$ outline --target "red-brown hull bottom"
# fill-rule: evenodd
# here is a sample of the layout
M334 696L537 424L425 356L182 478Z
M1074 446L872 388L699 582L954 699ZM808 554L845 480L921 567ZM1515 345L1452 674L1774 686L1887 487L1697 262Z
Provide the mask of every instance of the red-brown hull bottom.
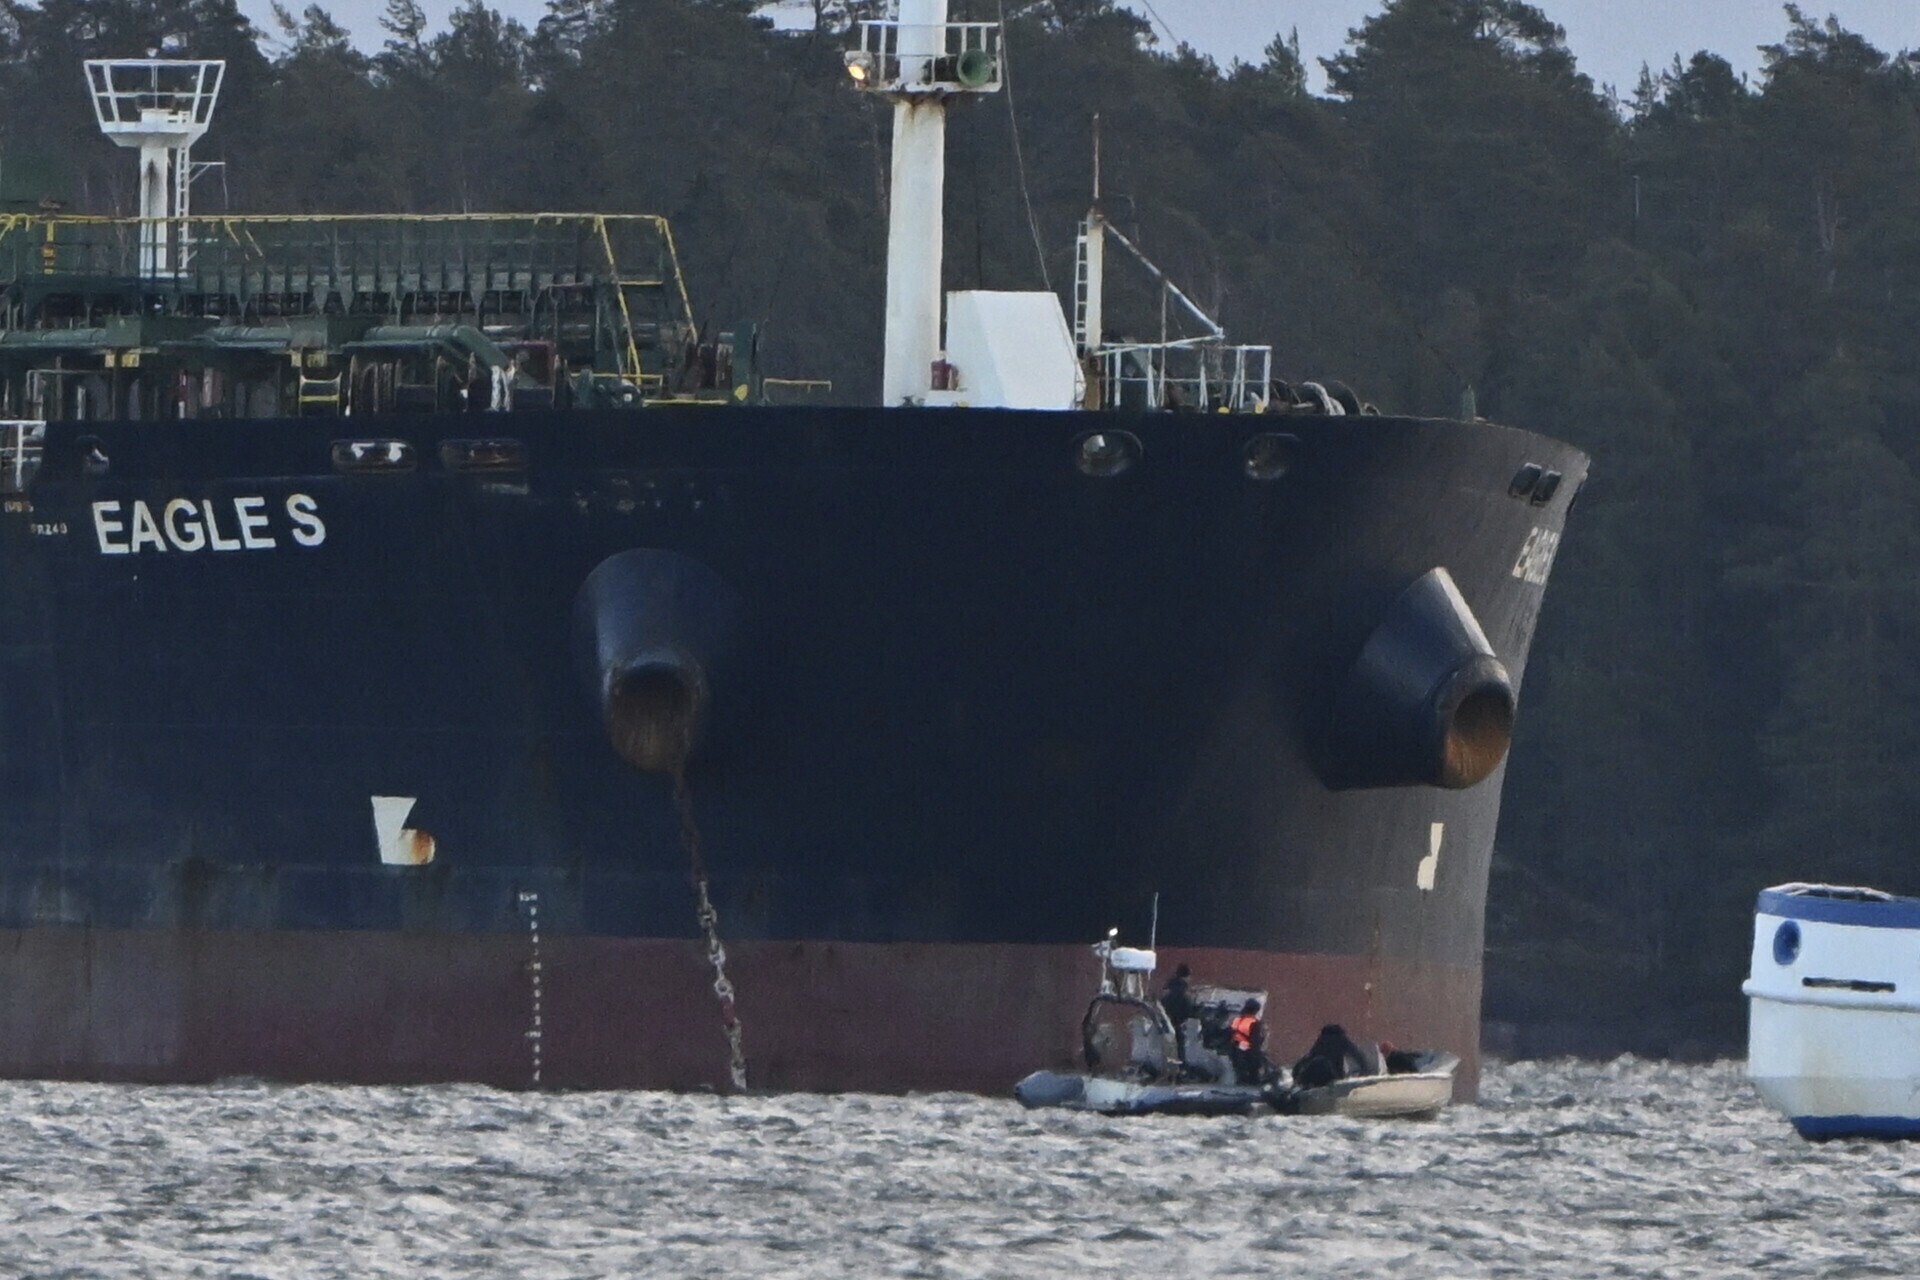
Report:
M374 1083L473 1081L514 1088L532 1087L536 1045L543 1087L701 1089L726 1082L726 1048L705 954L692 941L543 937L536 955L531 937L404 933L109 930L76 927L0 931L0 1076L191 1083L242 1074L281 1080ZM763 942L737 942L728 949L753 1088L820 1091L966 1090L998 1095L1033 1069L1077 1067L1080 1019L1097 979L1098 965L1087 946ZM1457 1052L1463 1061L1457 1096L1471 1099L1477 1087L1480 987L1478 968L1399 964L1387 958L1162 948L1160 977L1184 961L1201 981L1269 990L1273 1053L1282 1059L1300 1053L1324 1022L1341 1022L1356 1036Z

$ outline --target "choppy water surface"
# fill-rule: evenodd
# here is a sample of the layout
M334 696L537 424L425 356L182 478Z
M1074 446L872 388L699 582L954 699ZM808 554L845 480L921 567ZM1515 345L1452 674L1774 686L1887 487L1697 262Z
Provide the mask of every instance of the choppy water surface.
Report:
M1528 1063L1490 1069L1482 1102L1426 1124L1295 1118L1118 1120L1020 1110L1013 1102L954 1095L724 1098L635 1093L527 1096L473 1087L123 1087L28 1083L0 1084L0 1274L207 1276L1036 1276L1244 1274L1335 1276L1920 1275L1920 1146L1805 1142L1755 1100L1735 1064L1687 1067L1622 1060L1612 1064Z

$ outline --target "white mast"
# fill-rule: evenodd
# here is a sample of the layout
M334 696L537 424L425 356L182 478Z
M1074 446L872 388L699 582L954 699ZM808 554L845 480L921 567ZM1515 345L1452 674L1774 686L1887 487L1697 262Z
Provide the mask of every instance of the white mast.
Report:
M141 275L149 277L171 274L186 267L190 184L194 172L189 150L207 131L223 77L225 62L159 59L87 60L85 66L97 120L103 132L117 144L140 151ZM175 222L180 252L174 252Z
M941 348L945 106L949 95L996 91L1000 86L997 23L947 23L947 0L899 0L898 21L862 23L862 48L846 55L847 70L861 88L887 94L895 100L890 199L883 404L923 403L932 386L932 365Z
M901 94L895 97L889 222L883 405L921 402L931 388L932 364L939 350L942 292L945 100L940 94ZM932 60L944 44L947 0L901 0L899 35L900 77L907 84L930 78Z

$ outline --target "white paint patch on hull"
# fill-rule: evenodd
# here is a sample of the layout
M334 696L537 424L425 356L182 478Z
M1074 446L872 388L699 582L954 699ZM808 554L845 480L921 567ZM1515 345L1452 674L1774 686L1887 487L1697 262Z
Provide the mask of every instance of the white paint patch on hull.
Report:
M404 825L417 801L416 797L372 796L371 800L378 851L383 864L398 866L423 866L432 862L436 851L436 842L429 833Z

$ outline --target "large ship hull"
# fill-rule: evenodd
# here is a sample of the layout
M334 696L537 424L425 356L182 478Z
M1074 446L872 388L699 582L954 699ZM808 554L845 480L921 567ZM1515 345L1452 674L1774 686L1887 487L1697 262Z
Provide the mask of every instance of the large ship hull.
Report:
M1586 462L1566 445L1489 424L1391 418L698 408L596 413L54 425L0 532L0 1073L114 1079L484 1080L565 1087L723 1085L727 1053L693 905L685 816L700 833L756 1087L1001 1089L1029 1069L1072 1066L1080 1008L1099 970L1086 945L1116 923L1141 942L1156 893L1160 950L1208 979L1268 989L1281 1053L1331 1019L1373 1036L1460 1052L1474 1080L1485 889L1504 768L1472 786L1358 785L1329 753L1355 664L1411 585L1443 568L1517 687L1561 524ZM670 761L625 719L670 704L692 737ZM1093 429L1138 446L1130 467L1082 466ZM1565 476L1548 502L1508 493L1527 463ZM1278 431L1288 465L1249 467L1248 438ZM658 687L618 674L678 673Z

